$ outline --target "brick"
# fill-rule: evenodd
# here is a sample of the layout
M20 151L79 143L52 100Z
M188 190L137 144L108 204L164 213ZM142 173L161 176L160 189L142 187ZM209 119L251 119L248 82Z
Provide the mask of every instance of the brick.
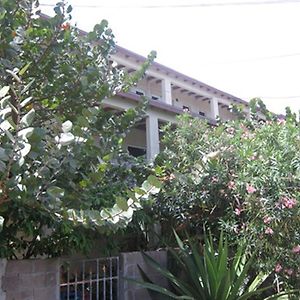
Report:
M59 291L56 288L50 287L48 288L35 288L33 294L34 295L33 300L54 300L58 299L57 291Z
M0 259L0 300L5 299L4 296L5 298L5 296L2 290L2 285L3 279L5 275L6 271L7 260L5 259Z
M31 273L33 272L34 260L11 260L7 262L6 273L7 275L16 274L23 273L21 274L27 273Z
M49 287L55 287L59 285L59 278L58 273L46 273L46 279L45 277L46 282L46 286Z
M36 276L34 274L30 273L25 273L23 274L19 274L19 288L20 290L24 290L29 288L33 288L36 284Z
M44 273L49 272L59 272L59 260L57 259L40 259L38 260L34 260L34 272L36 273L40 273L40 272Z
M6 296L6 300L34 300L33 295L33 290L26 290L26 291L8 292Z
M18 291L19 289L20 282L19 279L19 275L17 274L15 275L7 275L2 278L2 289L7 292L12 291Z

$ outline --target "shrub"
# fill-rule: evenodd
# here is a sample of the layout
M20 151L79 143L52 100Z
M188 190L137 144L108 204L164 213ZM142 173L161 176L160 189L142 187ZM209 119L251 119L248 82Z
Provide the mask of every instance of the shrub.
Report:
M295 280L299 273L300 253L300 221L299 217L300 185L300 146L299 121L288 109L286 118L278 118L265 111L266 120L262 122L258 116L262 113L255 113L256 106L261 103L253 100L251 104L252 109L251 118L224 122L220 122L218 126L214 127L187 115L180 117L175 131L166 127L164 139L165 150L157 159L157 168L163 172L168 180L156 199L154 207L154 213L162 223L164 230L170 232L170 224L178 229L185 228L201 234L204 222L213 230L221 227L230 235L230 239L238 243L240 239L247 239L250 248L258 250L258 265L265 270L275 270L278 275Z

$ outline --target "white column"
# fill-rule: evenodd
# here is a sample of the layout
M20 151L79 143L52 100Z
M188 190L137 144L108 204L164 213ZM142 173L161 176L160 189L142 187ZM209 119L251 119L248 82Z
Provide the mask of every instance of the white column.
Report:
M146 92L145 90L146 94L146 97L150 99L151 99L152 95L150 87L150 81L149 80L145 81L147 82L146 87Z
M168 79L162 79L162 84L161 82L162 88L162 100L167 104L172 105L172 94L171 81Z
M215 120L216 120L219 115L219 113L218 100L215 98L211 98L210 101L210 106L211 118Z
M246 113L246 117L249 121L251 118L250 108L246 108L245 110L244 108L245 115Z
M147 152L147 160L151 160L155 158L156 155L160 152L159 141L159 134L158 119L155 115L149 114L147 118L146 119L146 132Z

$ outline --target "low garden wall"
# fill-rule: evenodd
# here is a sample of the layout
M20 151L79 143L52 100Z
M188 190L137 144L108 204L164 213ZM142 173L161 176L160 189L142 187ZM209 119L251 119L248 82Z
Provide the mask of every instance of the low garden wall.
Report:
M31 260L1 260L0 267L0 273L2 276L0 280L1 284L0 293L0 300L59 300L59 259L33 259Z
M0 259L0 300L60 300L60 267L63 260L59 259L41 259L19 260L12 260ZM120 262L119 269L119 300L153 300L146 290L131 283L125 280L124 277L140 279L140 276L137 265L140 265L142 268L152 280L161 284L164 282L163 278L153 270L146 265L140 252L132 252L130 253L121 253L119 258ZM163 266L167 266L167 254L163 251L146 252Z

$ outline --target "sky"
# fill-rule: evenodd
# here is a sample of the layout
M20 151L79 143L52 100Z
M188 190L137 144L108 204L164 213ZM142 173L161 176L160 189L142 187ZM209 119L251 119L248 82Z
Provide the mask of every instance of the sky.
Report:
M300 0L71 0L67 2L73 6L73 21L82 29L88 31L103 19L107 19L116 37L117 44L146 57L152 49L157 51L157 57L156 61L180 72L247 101L255 97L260 97L271 111L278 113L284 113L284 107L289 106L297 113L300 109ZM48 0L40 0L42 12L52 14L53 5L58 1Z

